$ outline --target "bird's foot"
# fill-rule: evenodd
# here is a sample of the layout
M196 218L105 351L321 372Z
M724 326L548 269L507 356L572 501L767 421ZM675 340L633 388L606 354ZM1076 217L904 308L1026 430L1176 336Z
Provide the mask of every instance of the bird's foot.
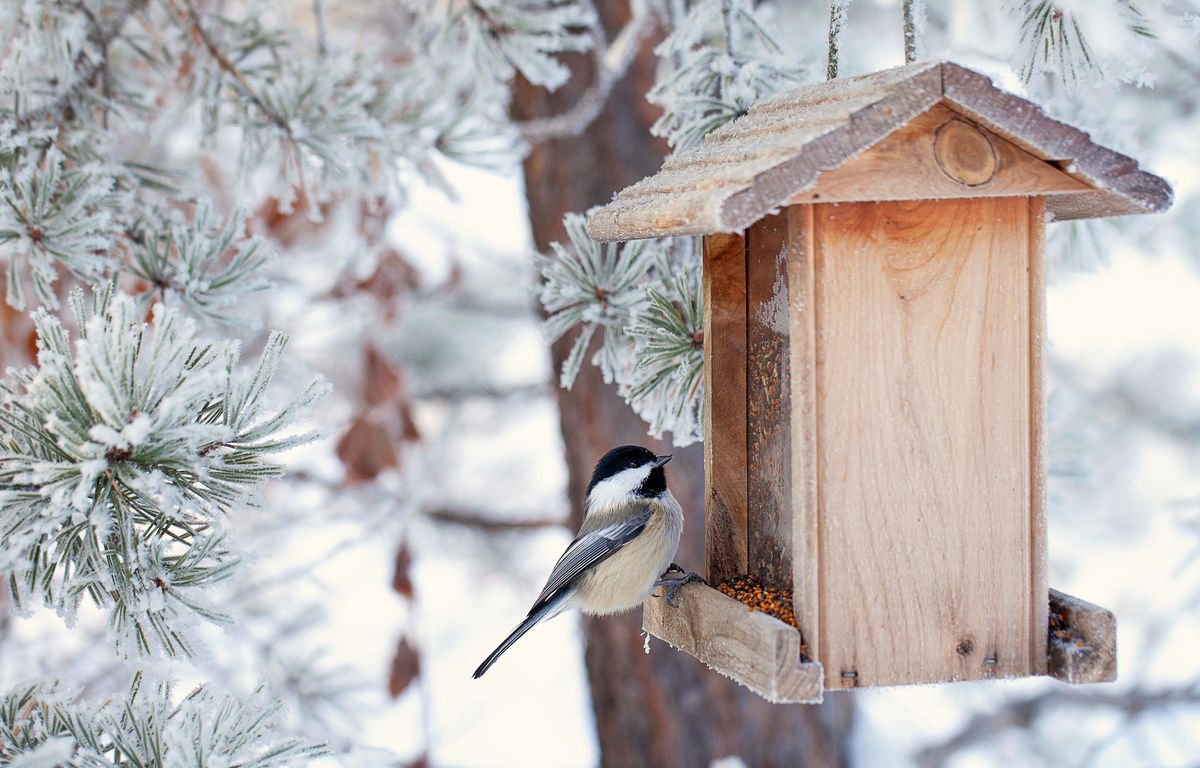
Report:
M675 601L675 596L684 585L695 582L706 583L702 577L693 572L686 572L674 562L655 583L654 587L666 587L665 598L669 605L673 607L678 607ZM667 576L673 573L686 574L678 576Z

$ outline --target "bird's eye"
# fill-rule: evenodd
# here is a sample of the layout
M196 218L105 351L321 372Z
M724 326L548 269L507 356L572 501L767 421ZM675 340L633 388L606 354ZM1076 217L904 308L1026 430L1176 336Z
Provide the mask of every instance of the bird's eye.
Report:
M631 468L635 468L638 466L637 462L633 461L629 461L631 462L628 462L628 467Z

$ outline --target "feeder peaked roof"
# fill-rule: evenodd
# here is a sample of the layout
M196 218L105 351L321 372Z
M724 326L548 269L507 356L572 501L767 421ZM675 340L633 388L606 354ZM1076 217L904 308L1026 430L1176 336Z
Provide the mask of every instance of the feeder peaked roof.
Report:
M1086 191L1045 194L1047 210L1054 219L1076 219L1156 212L1169 208L1173 192L1164 180L1139 168L1135 160L1094 143L1086 133L1047 116L1036 104L996 88L987 77L952 63L927 61L863 76L803 86L755 105L749 112L706 137L703 143L668 159L660 172L620 192L611 203L591 215L587 229L593 238L604 241L741 231L815 184L820 173L844 164L935 105L943 104L1088 186Z

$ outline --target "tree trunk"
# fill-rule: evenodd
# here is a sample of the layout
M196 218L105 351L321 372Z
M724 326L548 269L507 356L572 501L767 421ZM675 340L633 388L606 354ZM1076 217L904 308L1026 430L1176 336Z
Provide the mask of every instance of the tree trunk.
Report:
M623 768L634 766L708 766L714 759L737 754L750 766L836 766L848 763L849 733L853 720L853 705L847 694L832 694L824 706L771 705L686 655L654 640L651 655L643 653L640 610L612 617L585 619L586 659L603 766ZM565 240L562 215L609 201L613 193L659 170L666 147L648 134L657 111L643 100L654 79L653 42L645 40L628 75L615 86L604 111L581 136L544 142L532 151L523 165L533 234L538 249L546 250L550 241ZM602 379L595 366L585 365L571 390L557 390L569 475L568 490L576 525L582 514L582 499L594 463L609 447L636 442L663 451L646 436L646 426ZM687 520L677 561L689 570L704 570L703 463L699 445L674 451L676 458L668 468L668 482L686 511ZM572 60L573 79L553 94L521 82L514 93L513 116L523 120L560 113L571 106L592 80L593 60L582 56ZM596 4L610 36L628 20L628 4L622 0L606 0ZM571 343L571 334L551 348L556 376Z

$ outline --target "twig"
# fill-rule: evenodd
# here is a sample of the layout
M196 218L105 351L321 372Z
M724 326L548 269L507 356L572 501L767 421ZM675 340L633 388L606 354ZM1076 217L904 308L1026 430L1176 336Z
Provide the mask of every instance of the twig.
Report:
M923 10L924 0L903 0L902 5L905 64L914 63L918 57L918 50L920 46L919 30L923 25L924 19L919 17L924 15Z
M85 46L75 57L74 68L77 76L69 88L50 102L17 118L16 123L18 130L26 130L34 124L45 121L55 122L61 120L69 106L88 89L94 86L96 80L106 70L109 45L118 37L127 20L134 14L145 7L147 0L131 0L119 9L110 24L104 26L97 17L81 5L92 27L87 40L99 50L100 55L94 59L90 55L90 48Z
M827 80L832 80L838 78L839 62L839 40L842 27L844 23L850 0L831 0L830 7L830 17L828 35L827 62Z
M732 14L732 0L722 0L721 7L723 25L726 41L726 52L731 58L735 53L734 48Z
M325 11L323 0L312 0L312 4L316 30L318 54L320 58L324 59L328 51L328 46Z
M563 521L548 519L507 520L490 518L475 512L448 508L429 509L423 513L429 518L438 522L466 527L490 533L515 532L563 526Z
M638 44L650 28L651 14L635 9L632 17L618 33L611 44L605 45L600 42L604 40L604 35L598 21L594 23L592 30L598 42L595 58L596 64L596 75L593 83L575 102L571 108L561 114L517 123L516 127L524 140L531 144L579 135L600 115L615 84L624 77L638 49Z
M418 390L413 393L413 400L434 400L456 402L473 398L493 399L498 400L516 397L534 397L552 394L554 390L548 383L533 384L502 387L487 385L470 385L437 387L422 391Z
M291 129L286 119L268 106L256 92L240 70L220 49L204 27L197 11L191 0L181 0L193 32L198 36L208 53L217 63L220 69L234 80L245 97L273 123L283 130L291 137Z
M1004 731L1027 728L1044 710L1058 706L1076 706L1097 709L1115 709L1126 714L1126 719L1140 715L1147 710L1181 704L1200 704L1200 687L1193 683L1186 686L1152 691L1137 689L1116 693L1093 690L1065 690L1053 691L1009 704L995 710L976 714L954 735L942 742L926 747L915 755L917 765L930 768L942 765L954 755L976 744L996 737Z
M253 88L239 68L221 51L202 24L198 13L191 0L181 0L193 31L201 40L205 48L221 69L233 79L246 98L271 122L283 131L287 138L287 142L294 153L299 186L303 195L308 190L304 169L304 161L290 124L284 117L269 107Z

